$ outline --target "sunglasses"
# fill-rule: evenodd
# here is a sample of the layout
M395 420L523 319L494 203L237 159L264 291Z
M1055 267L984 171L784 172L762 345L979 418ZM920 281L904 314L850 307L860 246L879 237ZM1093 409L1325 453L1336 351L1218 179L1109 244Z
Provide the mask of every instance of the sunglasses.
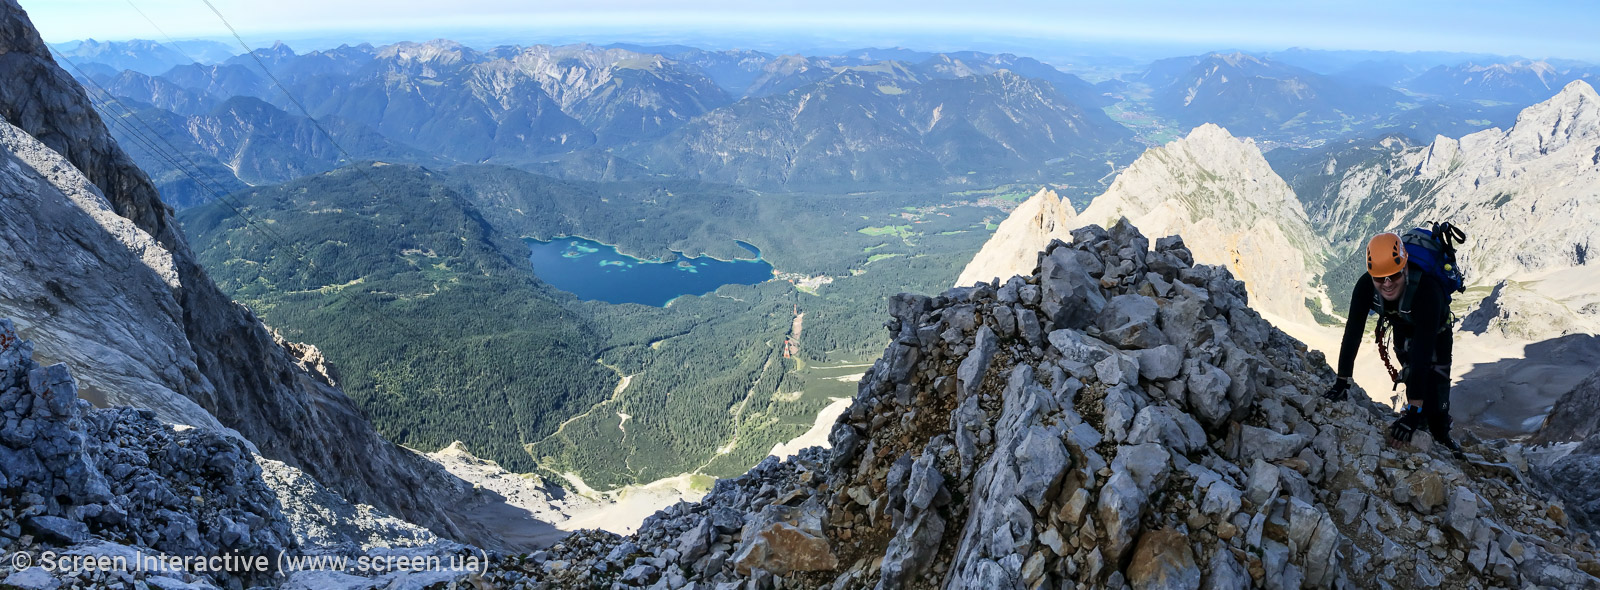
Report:
M1404 273L1403 273L1398 273L1385 277L1372 277L1372 281L1377 285L1383 285L1392 282L1402 282Z

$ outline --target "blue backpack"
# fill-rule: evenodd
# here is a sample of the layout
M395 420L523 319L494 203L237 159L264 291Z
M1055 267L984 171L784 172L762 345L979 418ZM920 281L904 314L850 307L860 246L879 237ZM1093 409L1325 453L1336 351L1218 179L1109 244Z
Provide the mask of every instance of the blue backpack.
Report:
M1401 234L1401 240L1406 250L1409 264L1415 265L1446 289L1446 305L1453 299L1453 294L1465 291L1464 275L1456 260L1456 245L1464 241L1466 236L1463 231L1448 222L1430 224L1431 229L1415 228ZM1410 311L1421 275L1415 274L1408 277L1406 286L1396 311L1401 321L1411 323ZM1385 307L1380 295L1374 291L1374 302L1373 313L1377 313Z
M1456 255L1456 245L1464 242L1466 236L1463 231L1448 222L1431 224L1431 229L1415 228L1400 235L1409 260L1437 280L1451 292L1458 293L1465 291L1464 276L1457 262Z

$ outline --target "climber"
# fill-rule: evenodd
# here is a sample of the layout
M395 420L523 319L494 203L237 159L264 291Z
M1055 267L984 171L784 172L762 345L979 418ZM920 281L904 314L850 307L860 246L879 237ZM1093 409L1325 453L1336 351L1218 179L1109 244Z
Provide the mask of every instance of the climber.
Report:
M1450 288L1411 259L1401 237L1394 233L1381 233L1372 238L1367 247L1367 273L1359 279L1353 291L1339 357L1336 383L1323 397L1339 402L1347 397L1351 384L1350 379L1369 313L1375 311L1381 314L1379 334L1385 321L1395 329L1395 348L1402 367L1398 372L1391 371L1397 385L1403 382L1406 386L1407 404L1389 430L1392 445L1409 442L1416 430L1425 425L1435 440L1459 458L1464 458L1459 444L1450 436L1449 393L1453 338L1449 305ZM1386 365L1389 361L1380 335L1379 348Z

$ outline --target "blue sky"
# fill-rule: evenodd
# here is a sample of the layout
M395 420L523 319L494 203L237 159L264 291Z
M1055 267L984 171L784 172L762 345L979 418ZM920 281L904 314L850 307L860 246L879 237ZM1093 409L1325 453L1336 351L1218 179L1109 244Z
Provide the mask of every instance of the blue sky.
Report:
M673 2L629 0L211 0L253 45L276 39L421 40L434 37L491 39L525 43L585 41L716 42L741 46L784 50L830 44L837 47L903 45L942 50L1003 45L1094 43L1112 42L1205 48L1281 49L1290 48L1466 51L1599 61L1600 2L1555 2L1354 0L1327 2L1148 0L1117 2L896 0L882 2L831 0L788 1L700 0ZM162 37L146 17L172 38L219 37L227 32L200 0L20 0L48 42L94 37L103 40Z

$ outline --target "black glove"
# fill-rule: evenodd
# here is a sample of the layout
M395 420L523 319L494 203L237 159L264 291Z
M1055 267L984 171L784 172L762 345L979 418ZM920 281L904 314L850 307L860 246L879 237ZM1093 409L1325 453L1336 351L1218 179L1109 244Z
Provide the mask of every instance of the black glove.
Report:
M1411 441L1416 431L1424 425L1425 419L1421 408L1408 405L1402 412L1401 417L1394 421L1389 430L1389 436L1391 440L1406 443Z
M1350 386L1350 381L1346 378L1341 377L1336 380L1335 385L1323 394L1323 398L1335 402L1343 401L1347 399Z

